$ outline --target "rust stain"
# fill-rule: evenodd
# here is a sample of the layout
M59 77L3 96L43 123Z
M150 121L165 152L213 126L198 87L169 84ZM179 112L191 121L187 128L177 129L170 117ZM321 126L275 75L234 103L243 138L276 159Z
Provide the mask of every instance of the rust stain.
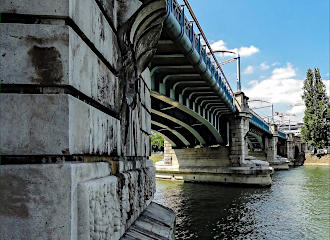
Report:
M45 47L33 46L28 53L31 59L32 64L35 68L38 78L33 78L32 81L41 84L55 84L60 83L63 77L63 68L62 63L61 56L58 50L54 47Z

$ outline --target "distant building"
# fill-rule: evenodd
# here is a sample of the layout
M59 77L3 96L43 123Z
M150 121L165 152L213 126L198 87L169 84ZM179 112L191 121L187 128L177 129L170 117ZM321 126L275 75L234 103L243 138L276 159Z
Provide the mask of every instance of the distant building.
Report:
M303 123L298 123L296 124L284 124L279 126L279 129L287 134L289 133L293 133L295 136L300 135L301 131L301 127L303 126Z

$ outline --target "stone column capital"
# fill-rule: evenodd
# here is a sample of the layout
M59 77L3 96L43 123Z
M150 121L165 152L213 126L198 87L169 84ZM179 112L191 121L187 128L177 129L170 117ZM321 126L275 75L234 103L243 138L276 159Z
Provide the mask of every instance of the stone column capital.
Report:
M246 118L251 119L252 118L252 114L248 111L240 111L242 112L238 112L237 116L236 114L235 117L242 118Z
M249 98L243 93L245 92L240 91L235 93L235 104L239 112L251 112L249 111L248 100Z
M272 135L280 136L278 134L278 126L276 124L272 124L271 123L270 128Z

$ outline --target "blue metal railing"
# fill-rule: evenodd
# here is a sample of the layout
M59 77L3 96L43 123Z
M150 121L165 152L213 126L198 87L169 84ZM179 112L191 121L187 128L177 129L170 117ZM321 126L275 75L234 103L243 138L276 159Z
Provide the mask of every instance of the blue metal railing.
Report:
M287 137L285 133L280 131L278 131L279 138L280 137L284 139L288 138Z
M252 113L252 118L250 119L250 123L269 133L271 132L270 129L270 128L267 122L262 119L258 114L251 109L250 108L251 115Z
M188 6L187 6L189 11L195 22L200 33L196 34L194 30L194 26L193 22L189 21L185 15L184 8L175 0L167 0L167 14L173 14L175 18L181 27L181 34L186 35L206 66L207 70L210 72L212 77L216 82L219 88L223 90L225 97L234 107L234 94L222 70L220 65L217 60L202 30L199 25L197 20L194 15L188 3L184 0ZM251 110L252 116L250 123L269 133L271 133L270 127L267 122L262 119L258 114ZM286 138L286 134L279 131L278 133L281 138ZM213 58L213 60L209 57L206 48L207 46ZM201 34L206 45L202 45Z
M200 38L201 34L196 34L194 30L194 24L187 19L184 12L184 7L181 7L176 0L167 0L167 14L173 14L175 18L181 26L181 32L186 35L198 53L201 57L211 75L215 80L220 88L224 91L224 94L228 101L234 106L234 94L220 66L215 58L213 51L209 47L209 51L213 53L213 62L208 55L205 46L201 47L202 43ZM203 37L205 43L209 46L207 40ZM198 27L200 32L202 32L200 28ZM191 11L191 9L188 10Z
M255 112L251 109L250 108L250 112L252 113L252 118L250 119L250 123L269 133L271 133L270 127L268 123ZM280 138L286 139L287 137L285 133L280 131L278 131L278 134Z

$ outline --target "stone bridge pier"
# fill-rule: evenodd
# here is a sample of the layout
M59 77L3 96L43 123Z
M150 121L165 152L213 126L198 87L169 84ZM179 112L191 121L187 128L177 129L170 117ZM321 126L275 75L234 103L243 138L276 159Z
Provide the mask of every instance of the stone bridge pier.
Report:
M0 43L0 77L1 83L0 106L0 152L1 156L0 175L0 240L49 239L78 240L91 239L99 240L138 239L173 239L174 214L171 210L151 202L155 191L155 169L148 158L150 154L151 108L150 97L150 73L147 67L157 44L166 12L165 0L144 1L90 0L46 0L16 1L2 0L1 4ZM135 223L136 219L139 223L138 231ZM145 214L144 218L139 218L140 214Z
M305 160L305 152L307 151L306 146L306 144L302 142L300 137L296 136L295 137L293 133L289 133L288 135L287 133L287 139L285 148L285 152L289 161L290 161L290 166L302 166Z
M290 161L286 157L286 152L285 154L282 150L282 154L279 155L279 144L280 146L277 125L273 124L272 126L271 124L271 130L272 134L268 137L265 138L265 146L266 158L270 165L271 166L276 170L288 170ZM285 142L283 146L284 148L285 144Z
M156 178L167 179L181 180L195 182L213 182L235 184L241 184L267 186L271 184L271 179L270 175L272 170L267 162L261 161L254 157L248 156L248 151L247 134L249 130L249 121L251 117L247 103L247 99L244 93L240 92L235 94L240 108L238 113L232 116L228 116L227 121L220 124L227 125L227 145L223 146L219 145L215 146L200 146L193 148L180 148L182 149L173 148L169 142L165 141L164 150L164 161L156 162Z
M248 155L252 156L264 161L267 161L271 167L275 170L288 170L292 166L301 166L305 159L304 155L305 151L304 146L306 144L302 143L300 137L295 136L292 133L286 134L286 139L283 139L283 137L280 137L279 132L276 125L270 125L271 133L263 136L259 136L258 147L254 148L250 140Z

